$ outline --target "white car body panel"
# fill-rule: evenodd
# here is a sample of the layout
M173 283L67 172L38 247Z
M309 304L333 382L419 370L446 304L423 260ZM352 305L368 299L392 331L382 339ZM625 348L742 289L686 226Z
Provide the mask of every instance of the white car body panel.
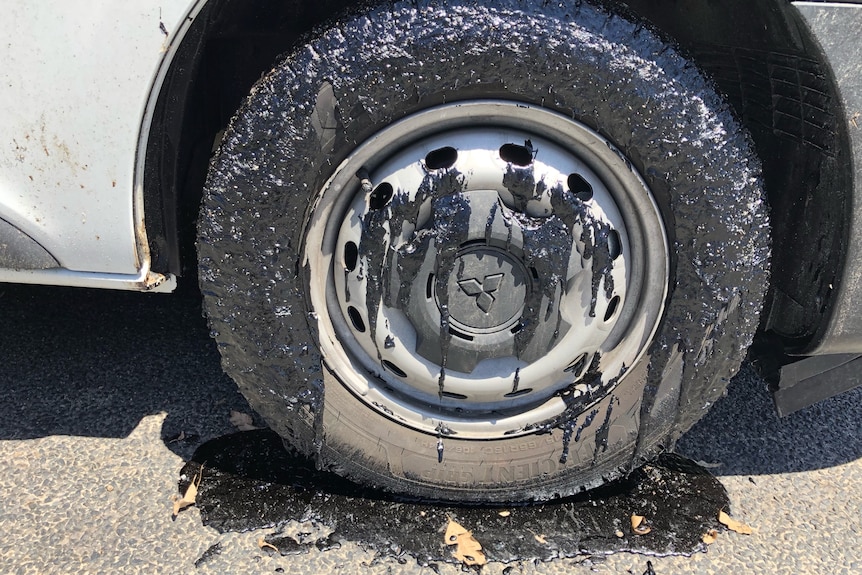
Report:
M2 66L0 91L0 216L39 243L59 262L61 269L37 270L0 270L0 281L138 289L172 289L173 278L150 273L148 251L143 221L143 158L149 121L162 81L175 48L203 1L175 0L14 0L4 3L4 18L0 19Z

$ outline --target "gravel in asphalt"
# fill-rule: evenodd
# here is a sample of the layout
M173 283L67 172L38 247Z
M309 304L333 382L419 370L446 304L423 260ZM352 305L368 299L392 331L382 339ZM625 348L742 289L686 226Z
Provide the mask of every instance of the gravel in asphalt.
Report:
M194 293L160 296L9 285L0 288L0 480L0 572L17 574L186 573L240 574L304 573L458 573L456 565L419 568L415 562L376 558L374 553L349 542L334 550L282 558L257 545L273 529L221 534L201 525L199 510L192 507L171 521L171 497L176 493L178 472L201 443L235 431L229 420L231 410L250 411L230 380L223 375ZM687 557L652 558L628 553L546 562L489 563L482 574L645 573L649 558L657 574L862 574L862 526L862 390L858 389L781 419L774 414L764 383L746 367L731 383L728 393L681 441L677 450L692 459L719 465L711 470L728 490L734 516L755 528L751 536L723 532L707 552Z

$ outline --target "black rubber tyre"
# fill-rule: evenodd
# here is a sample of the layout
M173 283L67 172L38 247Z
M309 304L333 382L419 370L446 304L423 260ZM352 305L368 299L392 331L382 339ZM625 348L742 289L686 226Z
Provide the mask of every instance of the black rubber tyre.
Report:
M597 486L670 446L720 396L742 360L756 328L768 279L769 231L758 162L748 138L712 85L669 44L641 24L583 2L558 2L441 0L430 2L395 2L331 23L285 57L254 89L231 123L208 176L199 226L200 280L208 316L227 371L256 410L286 441L324 466L360 482L408 495L459 501L543 500ZM576 120L607 140L650 189L665 230L655 225L653 242L666 240L670 253L661 320L634 364L605 375L592 370L581 375L601 383L601 394L575 402L567 385L556 391L567 407L552 417L508 435L481 439L425 430L390 417L341 383L340 370L321 358L321 309L314 307L308 254L307 233L328 182L359 146L395 122L446 103L490 100L522 103Z

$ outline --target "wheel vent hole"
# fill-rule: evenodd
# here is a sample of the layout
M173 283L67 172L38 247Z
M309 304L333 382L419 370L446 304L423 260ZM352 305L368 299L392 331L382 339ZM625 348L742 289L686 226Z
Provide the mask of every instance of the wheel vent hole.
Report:
M506 162L521 166L529 166L533 161L533 150L527 146L510 143L502 145L499 151L500 158Z
M349 306L347 312L348 310L348 315L355 330L361 333L366 333L366 327L365 322L361 314L358 309L352 306Z
M433 294L433 287L435 278L434 274L429 274L426 284L426 299L431 301Z
M519 333L522 329L523 327L520 322L516 324L510 329L510 333L515 334Z
M620 296L617 295L612 298L605 313L604 317L604 321L607 322L611 320L614 316L616 312L618 305L620 302Z
M372 209L377 210L383 209L391 200L394 194L394 190L392 185L386 182L383 182L376 187L370 194L369 204Z
M461 400L465 400L469 397L465 395L452 392L443 391L441 394L444 397L451 399Z
M456 149L449 146L433 150L426 155L425 160L425 164L428 169L435 170L450 168L455 164L458 158L458 153Z
M403 370L393 363L384 359L381 364L389 371L395 374L400 377L404 378L407 374Z
M619 233L615 230L611 230L608 237L608 244L609 254L612 260L616 260L621 254L622 250L621 239Z
M523 396L533 392L533 388L527 388L521 389L516 391L505 394L504 397L513 398Z
M570 192L576 196L580 201L588 201L592 199L593 195L593 191L592 186L579 174L573 173L568 176L567 183Z
M345 269L349 272L355 271L358 261L358 247L355 242L349 241L344 245L344 261Z
M466 341L473 341L474 337L459 331L455 329L450 327L448 332L453 336Z

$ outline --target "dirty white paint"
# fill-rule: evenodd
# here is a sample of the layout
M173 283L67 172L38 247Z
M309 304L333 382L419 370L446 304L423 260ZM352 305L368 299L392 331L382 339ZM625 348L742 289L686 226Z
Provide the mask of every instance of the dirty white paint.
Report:
M0 269L0 281L87 285L87 275L93 276L93 285L102 285L110 275L120 274L113 283L123 288L127 281L147 277L149 263L142 223L142 197L137 154L146 137L142 130L177 42L202 0L10 0L3 3L4 16L0 21L0 149L0 217L19 228L49 251L65 270L34 273Z

